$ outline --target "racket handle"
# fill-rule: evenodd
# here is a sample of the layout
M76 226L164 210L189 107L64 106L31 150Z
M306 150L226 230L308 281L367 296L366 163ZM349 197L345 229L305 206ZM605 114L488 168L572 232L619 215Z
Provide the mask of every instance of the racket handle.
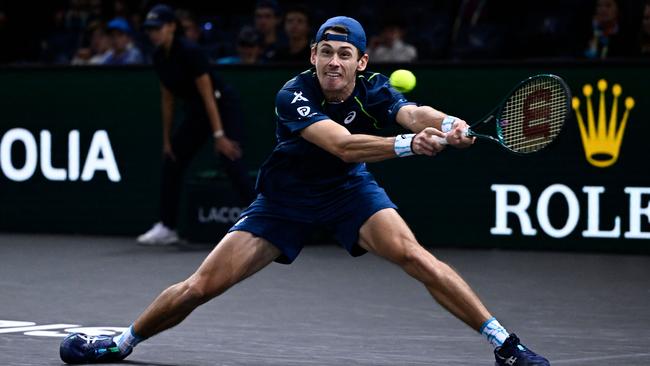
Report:
M449 144L447 140L445 138L438 136L433 136L436 141L440 144L443 145L447 145ZM467 128L463 129L463 135L467 137L468 135L469 137L469 132Z
M441 145L448 145L448 141L444 138L439 136L433 136L434 139Z

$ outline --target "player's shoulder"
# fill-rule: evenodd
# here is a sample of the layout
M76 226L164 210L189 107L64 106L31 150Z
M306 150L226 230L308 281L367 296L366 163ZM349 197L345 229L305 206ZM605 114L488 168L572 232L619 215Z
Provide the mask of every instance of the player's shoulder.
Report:
M178 37L176 41L176 46L180 49L187 51L193 51L195 52L200 50L200 47L198 43L194 42L191 40L184 37Z
M293 77L285 83L281 90L295 91L296 90L303 89L312 90L318 85L318 81L315 70L312 68L310 68Z
M393 100L398 97L397 93L390 85L389 78L380 73L369 71L357 74L358 95L364 102L372 104Z
M276 104L286 104L287 100L292 105L298 101L313 103L318 103L322 98L322 92L319 85L317 77L313 69L308 69L287 81L277 94L276 99Z
M365 86L365 88L369 90L385 88L389 87L389 78L381 73L370 71L365 71L357 74L357 82Z
M183 59L207 59L207 54L203 48L197 43L191 40L184 37L178 37L175 41L175 45L177 54Z

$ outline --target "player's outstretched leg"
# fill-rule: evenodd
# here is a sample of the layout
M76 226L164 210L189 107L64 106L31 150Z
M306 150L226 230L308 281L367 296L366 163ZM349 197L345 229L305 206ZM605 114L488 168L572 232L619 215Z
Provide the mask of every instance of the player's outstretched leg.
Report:
M517 337L509 334L506 330L488 311L475 293L459 274L448 265L436 258L418 243L414 235L396 211L392 209L385 209L376 213L366 221L360 230L359 244L365 249L387 259L403 268L407 273L424 284L427 289L437 302L465 323L485 336L495 348L496 365L519 366L542 366L549 365L548 361L520 344Z
M65 337L60 346L60 356L63 361L70 364L113 362L121 360L128 356L139 342L178 324L190 314L195 308L226 291L227 289L265 267L280 255L280 251L266 240L241 231L228 233L208 256L194 274L184 281L171 286L162 292L154 301L138 318L128 330L118 337L104 336L91 336L78 333Z

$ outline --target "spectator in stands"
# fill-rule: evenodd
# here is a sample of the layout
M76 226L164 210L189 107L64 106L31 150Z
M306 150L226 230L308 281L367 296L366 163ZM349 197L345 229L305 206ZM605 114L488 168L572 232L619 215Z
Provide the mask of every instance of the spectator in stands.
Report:
M127 1L123 0L113 0L113 16L116 17L121 17L127 19L129 18L131 12L130 11Z
M104 11L103 0L87 0L89 1L88 10L89 14L90 22L98 21L101 20L104 15Z
M107 26L111 40L111 48L103 64L106 65L116 65L139 64L143 63L144 59L142 53L134 44L131 36L132 30L126 19L119 17L110 21Z
M76 31L80 32L84 30L89 23L91 19L91 15L89 7L87 1L83 0L70 0L68 9L65 11L64 18L64 22L65 28L72 31Z
M238 190L243 201L247 204L252 201L255 195L252 184L249 180L248 170L241 157L242 125L243 115L237 92L212 71L207 56L198 45L177 34L177 20L173 10L167 5L156 5L148 12L144 25L156 50L153 57L153 65L160 83L163 148L163 165L162 172L160 221L154 224L152 228L137 238L138 242L145 245L167 245L177 242L179 238L176 231L183 179L187 168L193 159L207 141L212 145L233 185ZM183 120L174 128L174 119L177 103L183 107Z
M640 55L646 57L650 57L650 0L646 0L643 12L643 16L640 34L639 45L639 51Z
M518 8L522 2L514 0L463 0L457 2L459 6L452 8L453 14L453 23L450 37L448 57L452 59L502 58L512 56L505 52L512 49L505 47L509 40L508 36L515 34L511 27L516 18L513 14L519 13Z
M6 50L0 53L0 65L9 62L12 57L11 53L6 51L12 49L10 42L11 38L7 26L8 22L8 18L2 8L0 8L0 49Z
M266 60L270 60L274 58L278 48L282 46L284 40L278 28L281 21L280 8L276 0L259 0L256 5L254 15L254 27L262 36L263 51L262 58Z
M183 31L184 36L191 41L197 43L197 44L201 43L202 30L197 21L193 13L188 10L184 9L178 9L176 12L176 16L181 27Z
M287 39L287 44L279 48L273 60L274 61L286 62L307 63L310 57L310 43L312 30L311 29L310 15L307 7L303 4L296 4L287 9L284 18L284 29Z
M74 11L68 10L62 7L58 7L52 15L52 24L47 34L41 42L41 53L40 58L42 62L57 64L69 64L72 58L79 46L79 33L83 28L77 29L81 22L82 17L85 28L85 18L80 15L79 11L75 7Z
M591 33L584 51L584 56L590 59L604 59L614 57L630 56L632 45L632 38L626 35L621 27L620 17L621 11L621 2L617 0L597 0L592 20L592 26Z
M195 14L189 10L183 9L178 9L176 12L176 16L185 38L199 45L207 54L211 62L217 59L223 52L222 47L216 42L208 40L204 33L204 31Z
M237 38L236 47L237 55L224 57L217 59L217 64L249 64L247 65L263 63L267 62L263 57L263 42L261 34L252 27L248 26L244 26L240 31Z
M79 48L71 62L72 65L99 65L104 63L110 52L111 48L111 39L107 32L104 24L97 20L90 23L85 33L88 38L88 45Z
M417 58L417 50L413 45L406 43L404 39L406 32L404 19L398 16L391 15L384 21L379 35L374 36L370 40L367 52L369 56L373 61L378 63L393 62L414 62Z

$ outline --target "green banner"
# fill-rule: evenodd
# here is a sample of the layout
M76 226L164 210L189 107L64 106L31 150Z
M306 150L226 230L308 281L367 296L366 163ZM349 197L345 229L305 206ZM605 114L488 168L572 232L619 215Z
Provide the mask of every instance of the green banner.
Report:
M574 93L576 109L555 144L533 156L513 156L494 144L481 141L468 150L448 150L434 158L416 157L369 164L370 169L392 198L420 241L427 246L487 247L568 250L600 250L645 253L650 245L650 169L645 161L648 144L640 140L650 131L650 112L648 105L650 77L644 64L576 65L413 66L418 85L407 98L473 122L492 110L519 80L538 73L554 73L564 78ZM108 69L59 68L55 69L0 69L0 231L135 235L147 229L156 220L159 206L161 155L160 100L157 77L148 68ZM275 143L274 98L279 88L301 69L231 67L215 69L241 94L246 136L244 155L253 175ZM196 225L217 225L214 242L241 208L227 196L231 194L220 175L209 145L194 160L188 175L181 220L185 235L198 240L210 240L210 231ZM387 74L393 69L383 66L369 68ZM392 127L382 133L393 134L401 130ZM211 191L210 178L217 181ZM206 205L201 204L204 193Z

